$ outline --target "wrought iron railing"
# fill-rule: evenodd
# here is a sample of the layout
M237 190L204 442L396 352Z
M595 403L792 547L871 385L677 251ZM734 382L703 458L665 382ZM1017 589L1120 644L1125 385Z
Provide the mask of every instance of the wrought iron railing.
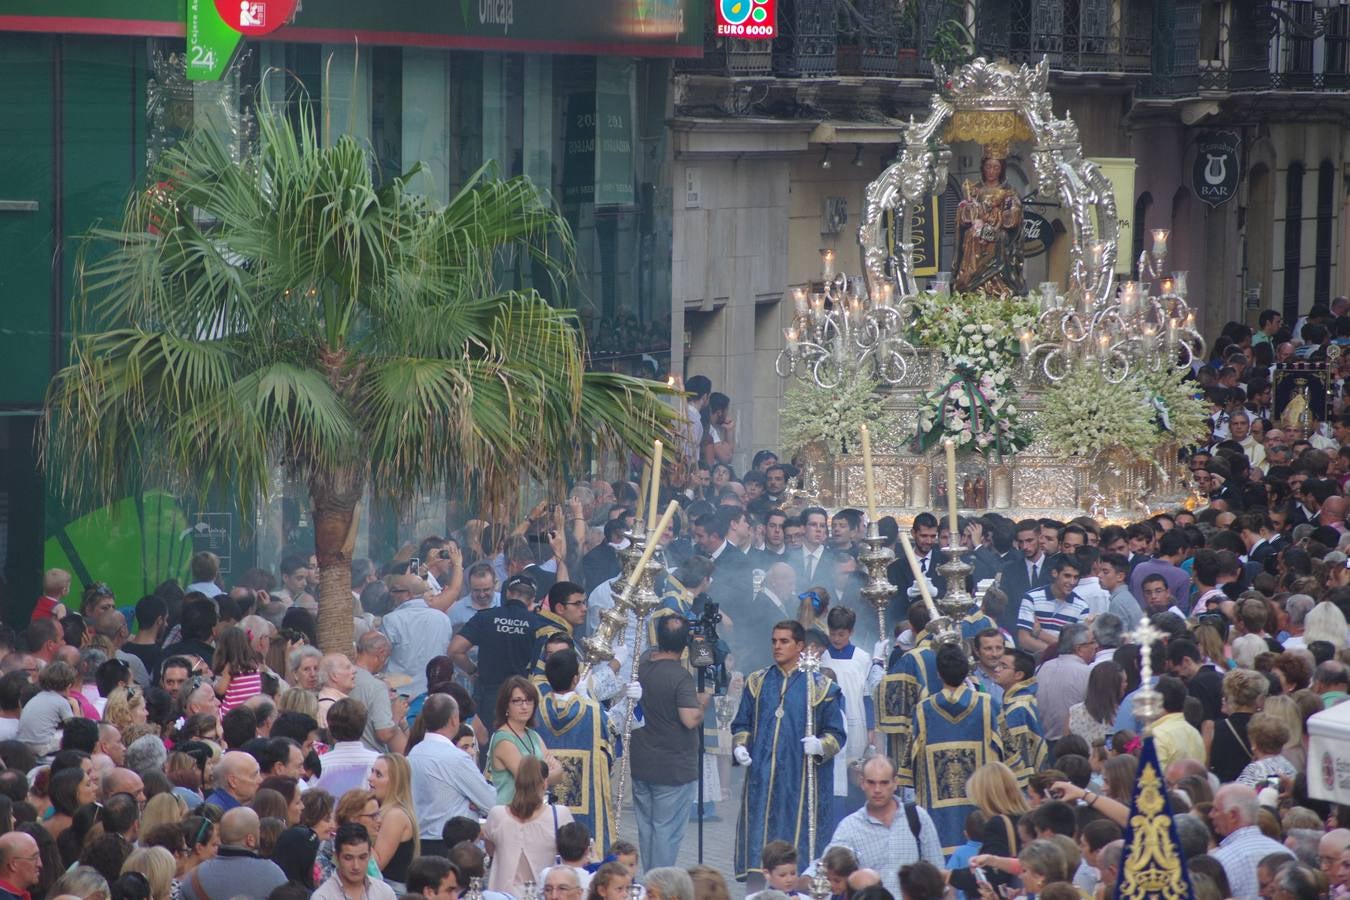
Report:
M779 0L779 37L772 41L748 41L717 37L709 17L703 59L680 62L681 71L802 78L843 75L928 76L933 62L958 63L963 51L1029 63L1048 57L1052 70L1139 74L1155 71L1152 48L1156 37L1155 8L1189 0L904 0Z
M1184 97L1202 94L1278 91L1342 91L1350 86L1350 9L1341 5L1322 9L1307 0L1235 0L1214 4L1191 0L1157 0L1169 8L1155 29L1152 76L1139 87L1141 96Z

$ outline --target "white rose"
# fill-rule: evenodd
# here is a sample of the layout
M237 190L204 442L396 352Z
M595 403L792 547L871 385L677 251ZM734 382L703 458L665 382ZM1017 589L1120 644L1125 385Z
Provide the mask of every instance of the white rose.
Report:
M981 331L985 334L989 334L993 332L993 327L990 323L986 323L981 326Z

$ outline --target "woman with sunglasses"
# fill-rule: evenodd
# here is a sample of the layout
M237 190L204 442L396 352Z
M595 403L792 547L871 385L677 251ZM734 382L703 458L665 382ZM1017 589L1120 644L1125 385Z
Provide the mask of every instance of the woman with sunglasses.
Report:
M109 695L104 708L103 721L116 727L121 732L125 732L132 724L145 724L148 720L148 711L143 690L136 686L130 685L114 689Z

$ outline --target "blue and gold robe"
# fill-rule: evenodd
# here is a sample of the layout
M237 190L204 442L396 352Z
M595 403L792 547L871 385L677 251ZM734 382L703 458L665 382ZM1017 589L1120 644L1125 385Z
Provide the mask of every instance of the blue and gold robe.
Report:
M750 871L761 871L761 853L764 843L778 838L795 844L803 866L810 861L806 765L802 739L806 734L806 674L797 668L786 674L776 665L754 672L747 678L740 704L731 726L733 746L746 746L752 761L747 771L737 830L735 853L735 877L743 882ZM846 743L842 695L838 686L817 672L812 681L815 734L821 739L825 755L817 768L817 850L823 849L830 836L826 829L833 796L833 759Z
M959 624L963 639L968 642L973 642L979 633L987 629L997 629L997 623L981 610L977 609L976 611L964 617Z
M889 754L894 761L905 758L912 735L912 720L919 703L934 689L941 684L936 671L936 653L931 634L925 631L915 648L899 658L883 678L880 687L880 701L877 716L877 729L887 735Z
M967 840L964 832L965 818L977 807L968 797L967 784L976 770L988 762L1003 761L1003 749L1000 733L1001 707L993 698L964 684L956 688L942 688L919 703L913 719L913 733L906 756L898 760L901 786L914 787L917 803L928 811L936 826L942 843L944 855L948 855Z
M570 638L574 638L572 626L558 615L550 610L546 603L540 605L536 611L537 623L535 634L535 662L532 670L532 674L542 679L544 675L545 653L545 645L548 639L556 634L561 633L566 635Z
M564 772L563 778L551 788L557 802L567 807L576 821L585 825L593 837L598 854L602 859L615 839L614 818L610 793L612 756L605 734L605 716L598 703L575 692L562 695L550 691L541 698L538 714L538 732L546 746L558 760Z
M1004 760L1016 776L1021 789L1026 790L1030 776L1043 767L1048 755L1048 748L1040 721L1036 702L1037 684L1033 678L1015 684L1004 692L1002 703L1002 720L1000 731L1004 749Z
M688 619L694 616L693 602L695 595L681 586L672 576L668 581L668 589L661 595L661 604L648 616L646 641L648 647L655 647L658 628L662 619L673 614Z

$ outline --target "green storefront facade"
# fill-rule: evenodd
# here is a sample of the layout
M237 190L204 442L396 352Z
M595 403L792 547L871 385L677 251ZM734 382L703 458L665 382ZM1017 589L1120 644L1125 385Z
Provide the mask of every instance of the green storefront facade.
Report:
M286 485L253 522L242 523L229 496L198 506L162 493L134 493L107 508L70 510L52 496L37 460L33 433L47 382L66 354L70 295L81 235L96 222L118 218L129 189L143 189L147 165L190 128L210 128L244 152L255 102L311 104L332 135L349 132L370 145L385 176L426 162L420 189L443 200L485 162L507 175L525 174L552 193L576 233L579 276L554 300L580 310L596 366L660 376L670 365L671 153L667 133L671 59L702 53L704 3L688 0L306 0L292 23L263 39L245 41L221 81L192 81L185 77L192 55L185 40L186 0L0 0L0 232L0 609L7 623L23 617L39 591L41 570L54 565L72 570L78 587L95 579L108 582L127 606L165 577L181 577L193 549L210 548L225 557L231 574L274 562L282 546L305 547L309 528L303 495ZM454 512L444 497L396 505L373 498L363 522L358 552L378 557L415 535L443 528Z

